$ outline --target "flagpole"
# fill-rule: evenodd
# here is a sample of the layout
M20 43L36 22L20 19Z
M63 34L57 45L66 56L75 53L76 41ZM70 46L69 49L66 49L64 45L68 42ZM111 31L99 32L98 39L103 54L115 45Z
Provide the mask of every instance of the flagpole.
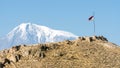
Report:
M95 29L95 21L93 19L94 29L94 36L96 34Z
M95 23L95 12L93 12L94 19L93 19L94 31L94 37L96 34L95 26L96 28Z

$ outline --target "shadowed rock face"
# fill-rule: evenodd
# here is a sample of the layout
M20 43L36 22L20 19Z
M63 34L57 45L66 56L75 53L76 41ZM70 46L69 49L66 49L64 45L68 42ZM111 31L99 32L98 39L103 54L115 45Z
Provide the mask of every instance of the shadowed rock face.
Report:
M90 37L80 37L77 39L72 41L66 40L62 42L53 43L39 44L34 44L30 46L23 45L15 46L10 49L5 49L7 50L0 51L0 68L35 68L119 68L120 64L120 47L108 41L105 37L101 36L94 36Z

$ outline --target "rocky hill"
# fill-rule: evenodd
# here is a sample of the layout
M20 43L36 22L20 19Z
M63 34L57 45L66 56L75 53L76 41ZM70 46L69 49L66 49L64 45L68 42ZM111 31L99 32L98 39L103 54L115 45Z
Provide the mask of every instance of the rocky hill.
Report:
M0 52L0 68L120 68L120 47L108 41L105 37L101 36L94 36L90 37L80 37L77 39L72 41L66 40L62 42L51 43L41 44L35 44L27 46L28 45L21 45L12 47L12 48L1 51Z

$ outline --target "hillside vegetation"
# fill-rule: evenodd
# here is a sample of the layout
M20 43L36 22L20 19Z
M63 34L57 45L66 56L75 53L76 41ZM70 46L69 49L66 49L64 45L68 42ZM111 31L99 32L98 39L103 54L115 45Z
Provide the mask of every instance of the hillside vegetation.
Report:
M78 39L70 41L68 40L66 40L62 42L51 43L41 44L35 44L27 46L25 45L21 45L12 47L12 48L1 51L0 52L0 68L120 68L120 47L110 42L105 38L102 36L93 36L91 37L79 37Z

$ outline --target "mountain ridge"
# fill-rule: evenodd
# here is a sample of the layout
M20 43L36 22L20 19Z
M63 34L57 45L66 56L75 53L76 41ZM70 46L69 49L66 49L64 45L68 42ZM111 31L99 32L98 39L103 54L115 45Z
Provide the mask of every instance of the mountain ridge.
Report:
M53 42L57 42L65 40L72 40L77 38L77 36L69 32L67 32L60 30L56 30L49 28L48 27L35 24L29 23L23 23L21 24L20 25L16 27L5 36L0 44L1 46L2 44L1 49L3 45L3 47L4 49L4 46L9 47L16 45L23 44L33 44L38 43Z

